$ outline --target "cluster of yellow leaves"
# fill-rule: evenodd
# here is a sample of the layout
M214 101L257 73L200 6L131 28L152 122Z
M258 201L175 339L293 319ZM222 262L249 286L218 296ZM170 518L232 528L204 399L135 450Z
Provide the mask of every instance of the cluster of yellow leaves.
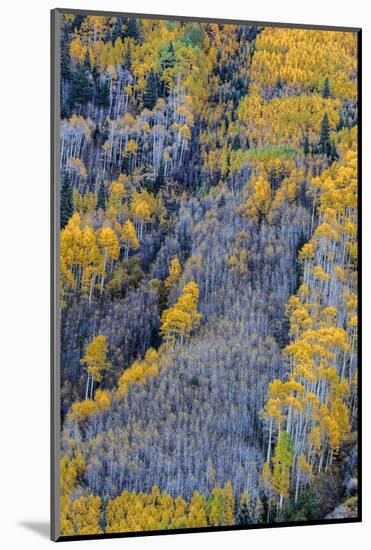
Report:
M61 496L61 535L102 533L101 520L104 515L105 533L134 532L144 531L230 525L234 525L234 511L235 503L231 483L227 482L223 488L214 488L208 500L195 490L189 503L179 496L174 500L168 492L161 493L157 486L153 486L150 494L125 491L119 496L108 501L104 511L100 497L82 496L73 500L67 495ZM244 493L242 497L249 507L250 501L248 493Z
M70 119L61 121L61 128L69 127L69 128L74 130L81 131L87 139L90 139L92 132L92 122L90 119L86 119L82 116L73 114Z
M140 245L136 233L135 228L131 220L126 220L121 229L120 240L124 243L125 251L125 257L127 260L129 253L129 249L137 250Z
M73 403L68 413L68 420L75 422L82 422L94 414L96 414L108 409L111 403L111 393L107 390L101 390L99 389L95 392L94 399L88 399L78 402Z
M80 194L78 190L75 187L73 190L73 203L74 211L79 213L81 217L87 214L92 214L96 208L97 204L97 198L96 193L88 192L84 194Z
M60 502L60 528L62 536L75 535L90 535L103 533L100 524L102 501L100 497L91 495L87 497L83 496L73 500L67 495L62 495Z
M86 16L79 30L75 29L73 37L70 44L70 55L72 60L76 63L81 63L86 59L87 53L92 68L96 68L101 72L106 71L112 75L116 75L118 66L122 64L127 50L131 48L133 40L127 37L124 41L118 37L113 44L110 40L105 42L105 34L108 28L109 22L108 18L97 16Z
M84 357L80 360L81 364L86 365L86 369L87 373L91 376L97 381L101 381L103 372L110 369L111 365L107 359L108 348L108 344L105 336L101 335L97 335L87 347Z
M156 199L153 194L144 189L143 189L138 192L134 192L132 196L130 205L131 211L135 219L140 223L151 223L155 214L157 210L158 206Z
M60 253L61 293L63 298L64 294L69 288L75 291L80 289L84 292L88 292L94 285L97 277L103 277L105 268L104 257L108 252L105 248L105 243L95 231L88 225L82 227L81 217L79 213L75 212L69 221L66 227L61 231L60 244ZM112 258L117 258L118 254L117 249L111 246L109 251L113 254Z
M107 357L108 353L108 344L105 335L97 335L90 343L87 347L84 357L79 362L85 366L87 374L86 399L83 401L73 403L68 414L68 420L79 422L86 420L91 415L104 410L110 406L111 400L111 392L104 390L97 390L93 399L94 382L101 382L104 372L110 370L112 366Z
M258 158L249 162L253 169L249 182L248 189L248 198L238 209L238 213L248 217L256 222L264 218L270 223L275 224L280 214L280 207L285 203L295 203L299 191L305 180L304 170L296 167L295 161L272 156L262 160ZM274 186L271 182L276 182Z
M327 113L331 131L336 128L340 120L341 103L339 99L324 98L319 95L311 95L289 96L265 100L258 95L247 95L241 101L238 108L238 115L242 130L254 147L259 147L277 145L287 145L296 149L302 148L303 136L307 135L310 143L318 143L322 121L325 113Z
M157 376L159 372L159 356L157 351L153 348L149 348L146 353L144 359L135 361L122 375L119 380L118 387L118 393L121 397L126 395L131 385L141 385L146 384L147 378Z
M107 272L107 264L113 265L115 261L119 258L121 245L124 250L124 259L128 259L130 250L138 250L146 226L157 219L162 223L167 215L161 196L156 197L145 189L137 191L128 189L127 177L121 174L117 180L112 181L101 227L95 228L94 213L97 206L97 193L88 192L81 195L75 188L73 192L73 202L75 211L68 223L61 231L61 288L62 300L67 291L73 292L80 291L91 300L93 292L99 282L102 293Z
M271 187L269 182L263 173L260 176L254 179L251 183L252 194L251 195L246 202L246 215L256 221L258 221L261 216L263 217L267 215L271 204L272 196Z
M328 467L342 444L348 440L351 428L351 399L356 391L356 363L353 359L356 353L357 308L356 289L356 256L353 250L357 248L357 154L353 135L357 130L353 129L349 131L343 131L339 138L340 159L319 175L311 179L309 189L317 211L318 223L309 242L303 245L298 256L304 267L303 280L296 294L290 297L285 311L290 323L290 343L284 350L290 370L286 381L275 380L269 385L268 398L263 414L270 423L270 440L272 432L272 421L280 433L283 429L296 440L294 464L296 475L296 498L301 483L310 481L314 467L320 471L322 467ZM288 488L282 494L287 495Z
M329 78L330 88L335 96L341 99L355 99L357 94L357 37L355 33L300 29L291 29L267 27L256 38L256 51L253 57L251 69L251 74L253 82L252 92L261 90L264 86L275 85L279 79L283 85L287 84L296 93L307 91L321 92L326 78Z
M76 449L70 451L63 456L60 462L60 489L61 495L69 495L74 489L81 479L85 471L85 462L80 449Z
M201 112L209 93L209 75L216 59L215 49L211 47L210 41L205 33L203 48L193 46L181 41L182 36L186 33L188 28L186 23L175 24L170 28L167 21L147 20L142 23L143 40L139 43L130 38L117 38L114 43L105 40L105 35L112 22L112 18L98 16L94 18L86 17L80 29L75 29L73 38L70 45L70 56L75 63L82 63L88 54L91 66L102 72L107 72L115 78L119 67L128 56L131 60L131 70L135 80L130 86L130 95L134 93L139 97L143 97L147 76L152 71L161 75L161 79L168 89L180 87L185 90L190 100L193 112ZM174 61L169 64L163 63L171 43L174 49ZM189 132L188 126L184 126L182 131ZM195 24L204 29L205 25Z
M179 281L181 273L181 266L178 258L174 257L171 261L170 264L168 277L165 279L164 283L165 289L169 290Z
M193 280L185 286L181 295L177 302L172 306L164 311L161 317L161 332L166 342L174 344L178 340L181 344L190 335L191 331L198 328L202 315L197 311L197 307L199 295L199 290L197 285Z
M75 170L76 172L81 178L86 179L87 175L87 171L85 166L83 162L80 158L71 158L69 163L71 168Z
M110 186L108 199L106 207L106 215L112 220L116 220L118 216L123 214L124 200L128 193L125 186L125 177L121 174L118 179L113 181Z

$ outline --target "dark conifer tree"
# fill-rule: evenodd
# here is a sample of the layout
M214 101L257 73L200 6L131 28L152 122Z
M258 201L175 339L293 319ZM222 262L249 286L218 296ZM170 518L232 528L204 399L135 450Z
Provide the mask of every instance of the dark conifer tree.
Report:
M146 81L146 86L144 91L143 100L144 107L148 109L152 110L156 104L159 95L158 91L159 87L159 82L158 75L154 71L150 71Z
M126 31L125 33L127 37L132 38L135 40L139 40L140 38L140 32L137 20L134 18L129 18L126 25Z
M174 48L172 43L171 41L168 47L162 55L162 59L161 64L163 70L165 70L174 66L176 58L175 57L175 53Z
M73 198L72 189L71 185L67 176L65 176L62 182L60 196L60 223L61 229L65 227L73 213Z
M71 36L69 32L61 33L60 48L60 59L61 75L61 79L68 80L70 76L70 56L69 51L71 39Z
M330 137L330 133L329 120L326 112L322 120L320 134L320 138L318 147L319 151L318 152L325 155L329 157L331 156L332 149Z
M330 92L330 87L328 78L326 77L325 81L324 82L322 93L322 97L326 99L330 97L331 93Z
M160 188L164 187L165 181L165 169L164 162L161 160L158 173L155 182L155 192L157 192Z
M296 292L303 281L303 277L304 269L303 263L299 258L299 253L302 248L308 241L308 240L303 232L301 232L299 240L296 249L296 262L295 260L296 268L296 279L295 292Z
M79 30L85 18L85 16L83 15L76 15L74 18L72 25L72 30Z
M72 83L70 97L70 107L72 108L77 106L77 105L83 108L92 98L93 85L89 68L90 66L90 58L89 61L85 55L84 62L77 64L72 76Z
M331 153L330 155L332 160L337 160L339 157L334 140L331 140Z
M309 154L310 150L309 139L307 133L304 138L303 145L303 151L305 156L307 156Z
M97 124L96 124L94 129L93 136L94 143L97 144L99 139L100 133L99 125Z
M125 27L127 23L127 18L121 17L117 17L115 23L114 23L112 32L111 36L111 40L112 44L114 44L117 38L122 38L125 34Z
M223 208L225 206L226 202L225 196L223 192L219 200L218 201L218 206L219 208Z
M98 106L103 108L104 109L108 109L110 105L110 90L108 81L107 80L102 83L99 89L98 102Z
M90 74L92 70L91 62L88 48L85 53L83 65L85 69L86 72Z
M232 139L232 144L231 142L232 150L234 150L235 151L241 149L241 143L239 134L236 134Z
M98 191L97 200L97 209L100 209L105 210L106 204L106 193L104 183L101 183L101 184Z
M247 525L252 523L250 513L248 508L245 502L243 502L239 507L236 514L236 525Z
M124 56L124 64L125 68L129 71L131 71L132 65L132 57L131 46L130 42L129 42L125 51Z

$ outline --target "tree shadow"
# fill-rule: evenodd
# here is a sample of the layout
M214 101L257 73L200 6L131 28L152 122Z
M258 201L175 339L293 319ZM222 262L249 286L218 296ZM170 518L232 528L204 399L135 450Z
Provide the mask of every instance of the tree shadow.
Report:
M50 526L49 522L44 521L22 521L18 522L18 524L23 527L34 532L43 538L45 538L49 539L50 537Z

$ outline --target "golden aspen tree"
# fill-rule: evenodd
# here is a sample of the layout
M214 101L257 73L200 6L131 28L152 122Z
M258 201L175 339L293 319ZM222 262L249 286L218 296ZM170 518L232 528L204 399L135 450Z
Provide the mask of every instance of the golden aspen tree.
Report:
M164 337L165 341L170 343L174 346L176 339L182 344L186 338L190 335L191 331L198 328L202 315L197 311L197 307L199 295L199 290L197 285L193 280L185 286L181 295L176 304L163 312L161 319L161 333Z
M115 233L110 227L104 227L99 230L98 235L98 243L103 253L103 262L101 284L101 294L103 291L104 283L105 279L107 262L109 260L113 261L118 259L120 250L119 243Z
M103 372L109 370L111 367L111 363L107 360L108 349L108 345L106 337L102 335L97 335L87 347L84 357L80 361L81 364L85 366L88 375L86 389L86 398L87 400L89 395L92 400L94 381L99 382L102 380ZM90 384L90 390L88 389Z
M189 508L187 520L187 527L207 527L206 503L206 499L196 491L195 491L192 496L191 502Z
M130 386L135 385L143 385L149 377L157 376L159 371L159 356L157 351L153 348L149 348L146 353L143 360L136 360L128 369L127 368L119 379L118 388L119 395L122 397L126 395Z
M180 278L181 272L181 266L178 258L174 257L171 261L170 264L168 277L164 280L164 285L167 290L169 290L177 283Z
M131 220L126 220L122 228L121 232L120 239L124 244L124 259L128 259L130 249L137 250L140 245L136 233L135 228Z
M134 217L135 225L138 230L138 237L140 241L142 238L145 225L151 223L153 219L157 206L156 200L154 196L146 190L144 189L139 192L135 192L132 197L130 207Z
M229 482L227 482L224 488L213 488L207 507L208 525L214 526L233 525L234 521L234 517L233 513L234 509L234 501L232 488Z
M123 202L127 194L126 188L124 182L124 178L119 176L118 180L112 182L110 187L108 199L106 208L111 219L116 220L118 215L122 213L123 206Z
M260 486L264 496L267 501L267 515L266 522L269 523L270 519L270 513L272 500L273 494L274 496L273 479L272 472L270 467L270 463L267 461L263 463L262 473L261 471L259 482L260 480Z
M61 494L60 501L60 531L62 536L72 535L76 534L75 529L74 512L73 514L72 502L73 502L69 496L65 494Z
M82 478L85 472L86 464L80 449L76 448L68 452L61 458L60 465L60 487L61 495L69 495L73 490Z
M101 534L102 532L100 525L101 508L102 504L101 497L91 495L87 497L81 496L73 501L72 507L74 518L75 529L77 534L82 535Z

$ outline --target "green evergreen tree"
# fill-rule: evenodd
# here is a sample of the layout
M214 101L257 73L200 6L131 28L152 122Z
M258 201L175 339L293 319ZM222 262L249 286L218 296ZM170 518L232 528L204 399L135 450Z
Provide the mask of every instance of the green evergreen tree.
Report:
M66 32L61 34L60 47L60 60L61 78L67 80L70 76L70 56L69 51L71 39L70 33Z
M252 523L250 512L246 503L247 502L243 502L239 507L235 516L235 519L236 525L247 525Z
M319 153L331 157L332 147L330 137L330 132L329 121L327 113L326 113L323 118L321 125L319 144L318 145Z
M88 49L87 49L85 53L83 64L86 72L90 75L92 69L90 57Z
M159 91L159 82L158 75L154 71L150 71L147 78L143 98L143 104L145 108L152 110L156 104L157 100L159 96L158 89Z
M276 82L276 87L277 91L278 91L282 90L283 84L282 80L280 75L279 75Z
M72 25L72 30L79 30L85 18L85 16L83 15L76 15L74 18Z
M241 143L239 134L237 134L232 138L231 147L232 145L232 150L236 151L237 150L241 149Z
M105 80L101 86L100 85L98 96L98 100L97 102L99 107L101 107L104 109L108 109L110 105L110 89L108 80Z
M127 23L127 19L123 17L117 17L113 26L113 28L111 36L111 41L114 46L114 44L117 38L122 38L124 35L124 30Z
M138 41L140 38L140 31L137 19L133 18L129 18L126 25L126 36L133 39Z
M131 43L129 42L126 49L124 54L124 58L123 63L125 67L128 71L131 71L132 65L132 60Z
M338 159L339 157L334 140L332 140L331 143L331 155L330 153L331 158L333 161Z
M99 188L97 198L97 209L100 209L105 210L106 204L106 193L104 183L102 182Z
M155 192L164 187L165 181L165 166L163 160L161 160L158 173L155 180L155 184L154 188Z
M163 51L161 55L161 65L163 70L165 70L174 66L176 58L174 48L172 42L170 41L168 48Z
M326 79L325 79L322 91L322 97L326 99L330 97L331 93L330 94L330 89L329 80L327 76Z
M303 145L303 151L305 156L309 155L310 150L309 141L308 135L306 134L304 138Z
M72 108L76 106L84 107L92 98L93 85L91 77L90 72L87 68L88 62L84 60L84 63L78 63L73 73L72 77L70 97L70 107ZM90 65L90 59L89 62Z
M67 176L65 176L62 182L60 196L60 226L62 230L67 224L69 220L73 213L73 198L72 187Z

